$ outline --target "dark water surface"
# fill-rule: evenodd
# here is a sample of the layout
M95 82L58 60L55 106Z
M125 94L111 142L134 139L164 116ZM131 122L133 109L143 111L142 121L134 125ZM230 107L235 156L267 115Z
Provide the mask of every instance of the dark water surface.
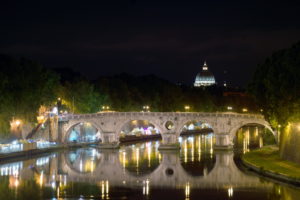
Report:
M46 199L169 199L179 200L206 199L252 199L259 200L263 199L286 200L300 199L300 189L295 187L267 179L239 168L238 157L240 153L248 152L253 148L274 142L262 129L257 127L246 127L239 130L235 142L235 151L214 151L213 147L214 139L213 134L184 137L180 137L181 151L158 151L159 141L155 141L126 145L117 150L101 150L94 148L75 149L51 154L33 159L16 161L11 163L0 164L0 200L25 199L23 200Z

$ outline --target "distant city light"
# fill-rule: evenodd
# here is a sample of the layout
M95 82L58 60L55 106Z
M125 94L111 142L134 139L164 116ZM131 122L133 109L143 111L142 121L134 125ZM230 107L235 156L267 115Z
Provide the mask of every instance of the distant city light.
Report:
M185 105L187 106L184 106L185 111L189 111L190 110L190 106L189 105Z
M104 111L108 111L110 108L110 106L105 105L103 106L102 107L103 112Z
M228 110L232 110L234 108L232 106L228 106L227 109Z
M20 120L16 120L15 123L18 127L21 123L21 121Z
M37 119L38 123L43 123L45 118L43 115L39 115L41 116L37 116Z
M146 105L144 106L143 107L143 111L149 112L150 110L149 111L150 107L151 106Z
M52 112L52 113L57 115L58 113L58 108L57 107L53 107Z
M243 108L242 111L244 112L248 112L248 109L247 108Z

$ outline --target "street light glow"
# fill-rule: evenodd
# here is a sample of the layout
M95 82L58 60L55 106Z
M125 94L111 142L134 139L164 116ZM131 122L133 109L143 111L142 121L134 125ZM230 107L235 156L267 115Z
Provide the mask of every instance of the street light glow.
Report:
M190 107L191 106L188 105L184 106L185 111L189 111Z
M15 123L18 127L21 123L21 121L20 120L16 120Z

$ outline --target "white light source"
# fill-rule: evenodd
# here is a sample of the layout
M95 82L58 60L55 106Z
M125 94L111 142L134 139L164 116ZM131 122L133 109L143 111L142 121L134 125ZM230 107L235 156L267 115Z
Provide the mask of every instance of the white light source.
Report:
M53 107L52 112L52 113L57 115L58 113L58 108L57 107Z

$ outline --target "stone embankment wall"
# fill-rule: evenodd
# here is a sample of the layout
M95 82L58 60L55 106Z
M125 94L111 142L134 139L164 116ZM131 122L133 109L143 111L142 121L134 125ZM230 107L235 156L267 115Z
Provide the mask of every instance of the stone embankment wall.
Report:
M283 131L281 134L280 141L280 154L281 158L300 164L300 123L290 123Z

